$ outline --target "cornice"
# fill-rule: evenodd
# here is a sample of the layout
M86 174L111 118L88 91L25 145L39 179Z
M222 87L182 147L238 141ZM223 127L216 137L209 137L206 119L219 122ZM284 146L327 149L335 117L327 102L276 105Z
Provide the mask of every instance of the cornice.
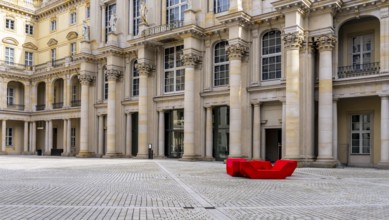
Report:
M309 10L312 4L312 0L279 0L272 3L271 3L276 10L279 11L285 11L299 9L305 11Z
M36 14L37 19L42 19L44 18L65 10L77 4L86 2L86 0L67 0L63 1L56 1L50 4L44 6L39 9L35 12Z
M3 0L0 0L0 8L3 9L23 15L28 16L35 18L35 14L34 10L30 9L20 6L17 5Z
M238 11L236 12L228 13L226 14L216 15L216 19L220 21L221 23L226 25L231 24L235 24L237 23L243 26L249 26L252 24L251 17L250 15L243 11Z

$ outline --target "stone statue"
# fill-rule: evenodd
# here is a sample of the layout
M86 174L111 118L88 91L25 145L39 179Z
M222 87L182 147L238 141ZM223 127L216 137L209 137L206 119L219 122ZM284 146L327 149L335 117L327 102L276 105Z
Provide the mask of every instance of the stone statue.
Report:
M89 31L89 25L88 27L87 23L85 19L83 22L82 28L82 32L83 38L85 41L89 41L90 40Z
M141 24L148 25L148 24L147 20L146 15L148 12L148 11L145 0L141 0L140 12L141 20Z
M192 1L191 0L187 0L187 9L190 9L188 10L192 9Z
M115 33L116 33L116 28L118 17L117 19L116 14L112 14L110 18L109 24L110 28L110 32Z

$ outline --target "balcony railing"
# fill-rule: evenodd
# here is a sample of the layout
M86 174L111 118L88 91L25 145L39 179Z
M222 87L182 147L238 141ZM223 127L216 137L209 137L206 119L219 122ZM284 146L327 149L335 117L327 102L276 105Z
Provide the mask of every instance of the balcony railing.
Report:
M51 104L53 105L53 109L58 109L63 108L63 102L59 102Z
M356 77L367 76L371 75L375 75L379 74L380 70L380 64L379 62L376 62L372 63L360 64L356 64L349 66L338 67L338 78L340 79Z
M10 109L18 110L23 111L25 109L25 105L19 104L7 103L7 108Z
M6 68L14 70L32 70L33 68L33 66L31 66L23 64L16 63L8 61L0 60L0 66L6 67Z
M40 104L42 105L36 105L36 111L41 111L45 109L45 104Z
M71 103L71 107L77 107L81 106L81 100L72 100Z
M158 26L151 27L145 30L143 30L143 36L148 36L156 34L165 32L170 31L174 29L182 27L184 23L182 20L178 20L178 21L171 22L171 23Z

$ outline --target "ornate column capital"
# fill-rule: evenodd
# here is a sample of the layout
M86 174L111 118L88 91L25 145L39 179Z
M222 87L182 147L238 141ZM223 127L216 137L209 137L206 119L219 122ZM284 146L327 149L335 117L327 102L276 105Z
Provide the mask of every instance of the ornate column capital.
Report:
M153 66L151 64L143 63L139 63L135 65L135 68L138 70L139 74L139 75L148 76L149 76L149 75L152 71L153 70Z
M93 76L89 74L80 74L82 75L78 75L78 79L79 79L81 85L88 85L94 80L94 76Z
M324 51L328 50L332 51L337 41L335 36L331 35L323 35L319 37L318 37L315 41L319 50L320 51Z
M243 58L243 56L247 54L249 50L249 48L245 45L241 43L238 43L230 45L227 48L227 53L229 57L230 60L239 60Z
M201 58L200 56L193 53L188 53L190 54L185 54L181 55L181 57L180 58L184 65L188 67L194 67L199 63L201 62Z
M285 48L288 49L300 49L302 46L304 39L303 35L304 34L296 32L298 33L290 33L286 34L283 36L284 44Z
M121 77L122 73L120 70L112 69L108 69L105 71L105 75L107 76L108 81L115 81Z

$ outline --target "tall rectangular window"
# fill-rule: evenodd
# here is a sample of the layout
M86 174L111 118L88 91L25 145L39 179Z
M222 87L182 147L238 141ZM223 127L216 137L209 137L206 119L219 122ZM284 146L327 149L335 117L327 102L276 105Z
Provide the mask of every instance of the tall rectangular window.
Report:
M13 128L6 128L6 146L13 146Z
M140 0L133 0L133 35L138 35L139 31L140 17Z
M56 62L56 49L54 48L52 49L51 50L51 60L52 66L55 66Z
M56 20L51 20L50 25L50 29L51 31L55 31L57 28L57 24Z
M139 73L135 67L137 63L137 61L135 61L134 63L133 61L132 72L132 96L139 96Z
M214 0L214 13L218 13L222 12L230 10L229 9L230 4L230 0Z
M106 7L105 21L105 42L107 42L108 38L108 34L112 31L110 25L111 17L115 14L116 16L116 4L111 4Z
M5 60L6 64L11 65L15 64L14 63L14 48L12 48L6 47L5 50L6 48L5 53Z
M25 52L25 66L32 66L33 64L33 53L31 52Z
M215 45L214 52L214 86L224 86L229 84L229 58L226 50L226 46L228 46L228 42L226 41L221 41Z
M183 45L179 46L178 46L167 48L165 48L164 69L165 81L164 79L165 85L165 90L163 90L167 93L172 92L182 91L184 90L185 82L185 68L182 63L180 58L183 53Z
M76 45L75 41L74 43L71 43L70 46L70 56L73 57L75 56L77 51Z
M281 32L277 30L278 31L270 31L265 34L264 35L262 39L262 80L280 79L281 77Z
M107 100L108 98L108 78L105 74L104 77L104 85L103 83L104 91L104 100Z
M351 153L354 154L370 154L371 144L371 115L369 114L360 114L358 115L352 115L351 118Z
M167 19L166 19L168 24L177 22L178 21L183 21L184 19L184 12L187 8L187 4L186 0L168 0L166 8L167 8Z
M72 86L72 101L78 100L77 99L77 86Z
M12 30L16 29L15 28L15 24L14 20L10 19L7 18L6 21L6 28Z
M372 63L372 59L373 41L373 35L369 34L370 35L364 35L352 37L351 42L352 40L352 64L354 68L358 69L362 69L364 68L364 64L367 64Z
M75 24L77 21L77 13L76 12L72 12L70 15L70 24Z
M90 6L87 6L86 9L86 17L87 19L90 18Z
M71 146L72 148L76 147L76 128L71 128Z
M29 35L33 35L34 29L33 25L29 24L26 24L25 29L25 33Z
M14 105L14 88L10 87L8 87L7 90L7 105Z

